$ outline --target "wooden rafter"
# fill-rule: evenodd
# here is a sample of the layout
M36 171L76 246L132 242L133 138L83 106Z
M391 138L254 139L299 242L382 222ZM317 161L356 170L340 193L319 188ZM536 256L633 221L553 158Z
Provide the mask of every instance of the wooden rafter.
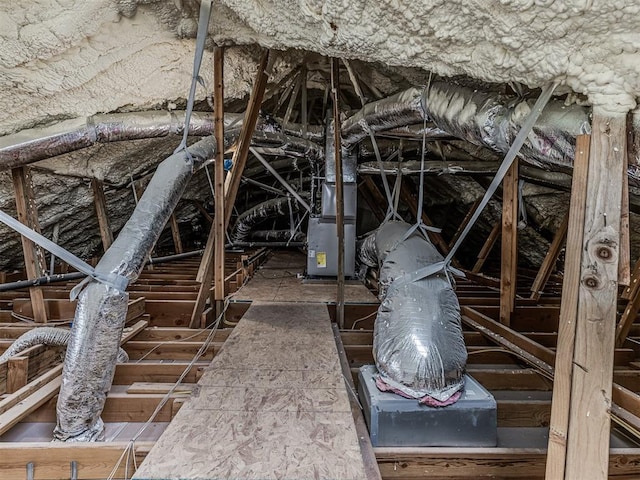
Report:
M552 242L530 289L531 293L530 298L538 300L543 292L559 256L566 239L569 217L569 212L567 212L556 232Z
M91 182L94 199L94 205L98 222L104 252L106 252L113 242L113 234L110 226L104 191L104 185L102 181L95 178L92 178Z
M40 230L32 185L30 171L27 167L12 168L12 174L16 203L16 208L19 221L40 234ZM45 272L44 254L42 249L26 237L21 237L27 279L32 280L43 276ZM32 307L33 317L36 322L47 323L47 313L41 288L32 286L29 290Z

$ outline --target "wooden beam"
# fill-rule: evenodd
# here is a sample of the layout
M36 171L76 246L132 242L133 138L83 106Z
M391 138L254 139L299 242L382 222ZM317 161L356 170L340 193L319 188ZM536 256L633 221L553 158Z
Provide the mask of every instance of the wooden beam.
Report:
M228 227L235 202L241 179L245 167L251 141L257 121L269 75L267 68L269 61L269 49L263 53L257 72L257 77L250 96L248 106L245 114L239 139L238 140L237 147L233 155L233 163L232 168L225 182L225 204L227 208L225 212L225 228Z
M0 443L0 466L3 480L24 480L26 476L26 465L31 462L34 467L34 480L41 480L57 478L72 478L70 467L71 462L75 461L77 466L77 479L87 479L108 478L117 464L114 478L124 478L127 470L130 476L135 469L135 463L140 464L152 447L154 442L137 441L131 457L123 456L129 446L129 442L102 442L80 443L54 442L22 442Z
M113 234L110 226L104 191L104 185L102 181L92 177L91 183L94 199L94 205L99 226L100 234L104 251L106 252L113 242Z
M225 203L224 178L224 151L219 147L216 151L216 158L214 172L215 211L213 227L214 231L214 256L213 260L214 276L214 290L211 305L215 307L215 317L218 318L223 312L223 303L225 296L225 233L226 229L225 220L225 206L231 211L233 203ZM224 54L224 49L220 47L214 47L214 124L216 145L224 145L224 84L223 80Z
M624 171L627 133L626 128L626 115L610 117L599 114L596 109L593 115L583 241L579 244L582 255L574 354L565 478L579 478L606 479L608 474L608 461L610 434L610 417L617 300L617 286L620 245L620 207L622 199L622 175Z
M174 246L175 254L179 254L183 253L183 248L177 218L174 212L170 217L170 225Z
M18 357L9 358L7 362L7 381L6 392L10 394L16 392L27 384L29 357L25 357L17 356Z
M341 140L340 127L339 94L339 58L333 58L331 65L331 80L333 103L334 156L335 162L336 188L336 220L338 245L337 268L337 291L336 310L337 322L340 328L344 328L344 288L345 284L344 273L344 197Z
M516 160L508 170L503 180L502 236L501 249L501 274L500 297L500 322L505 325L510 325L511 315L514 309L517 284L517 234L518 212L518 187L519 181L518 164Z
M625 308L616 328L616 344L619 348L623 345L640 311L640 290L636 289L635 293Z
M488 256L496 242L498 238L501 233L502 228L501 223L496 223L492 229L477 257L477 260L472 269L472 273L478 273L482 268Z
M629 284L623 291L621 295L621 299L629 300L635 296L638 290L640 290L640 257L636 262L634 266L633 271L631 274L631 279Z
M363 414L358 401L354 395L349 395L349 399L353 418L355 426L367 480L381 480L381 476ZM346 355L339 328L335 323L332 326L340 363L344 379L348 390L352 392L357 391L351 376L349 362Z
M618 269L618 281L619 285L629 286L631 279L630 241L630 223L628 176L627 170L628 168L628 153L625 148L624 163L622 175L622 189L620 232L620 249Z
M27 167L19 167L12 169L12 173L18 219L23 224L39 233L40 231L32 185L30 172ZM44 259L44 254L41 248L36 246L34 242L23 236L21 236L27 279L32 280L43 276L46 270ZM33 317L36 322L43 323L47 323L47 313L41 288L32 286L29 290L33 312Z
M556 232L556 233L533 283L530 290L531 294L530 298L538 300L542 294L555 265L566 239L569 217L569 213L568 211Z
M476 211L479 207L483 197L479 197L473 204L463 219L455 233L448 244L448 248L451 249L454 245L458 239L462 232L466 227Z
M367 204L374 215L379 222L383 221L385 217L385 213L380 204L374 200L370 192L370 190L362 181L358 186L358 191L362 198ZM371 178L370 176L365 178Z
M581 245L583 238L589 164L590 137L586 135L577 136L576 144L567 238L567 245L572 246L566 250L565 267L558 334L560 341L556 352L554 384L546 474L549 479L564 478L566 455L573 363L573 351L575 339L575 322L578 310L578 293L581 265L581 249L576 246Z

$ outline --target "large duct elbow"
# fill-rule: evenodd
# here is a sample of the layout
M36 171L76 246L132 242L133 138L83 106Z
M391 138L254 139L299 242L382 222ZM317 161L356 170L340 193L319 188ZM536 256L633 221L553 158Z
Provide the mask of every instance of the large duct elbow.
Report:
M408 283L396 282L402 276L424 267L442 261L442 257L428 239L415 232L408 238L404 238L410 226L403 222L388 222L363 241L359 259L370 266L379 266L380 305L375 322L373 352L381 382L394 391L430 404L442 405L455 401L464 384L463 376L467 357L461 326L459 303L447 276L442 272L418 281Z
M242 213L238 218L232 232L231 239L232 243L243 242L247 240L253 227L270 218L288 215L299 211L299 204L292 197L278 197L261 203L250 209Z

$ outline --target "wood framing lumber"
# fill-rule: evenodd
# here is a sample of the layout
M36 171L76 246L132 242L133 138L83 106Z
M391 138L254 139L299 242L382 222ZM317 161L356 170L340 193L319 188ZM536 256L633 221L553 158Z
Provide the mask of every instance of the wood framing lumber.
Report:
M11 170L12 174L18 220L28 227L39 233L40 229L38 221L34 195L32 190L31 177L28 167L18 167ZM25 267L28 279L31 280L41 277L45 272L44 261L44 254L41 248L37 246L28 238L21 236ZM31 300L33 312L33 317L36 322L43 323L47 323L47 313L41 287L30 287L29 292Z
M454 245L458 239L461 234L464 230L473 216L475 212L479 206L482 200L482 197L479 197L472 205L465 216L451 239L448 244L448 248L451 249Z
M174 250L176 254L183 253L183 249L181 237L178 222L174 212L170 217L170 225L174 246Z
M339 66L339 59L333 58L331 64L331 75L333 106L334 153L335 163L336 187L336 212L337 244L338 248L337 261L337 287L336 310L337 321L340 328L344 327L344 290L345 284L344 269L344 184L342 162L342 153L340 127L339 90L340 83L339 78L340 71ZM304 82L306 82L306 69Z
M367 480L381 480L381 476L365 420L360 406L356 396L356 388L352 379L350 372L349 362L346 355L339 328L336 324L332 324L333 331L341 367L349 396L350 404L362 457Z
M258 66L257 75L249 100L236 150L234 152L232 160L233 164L230 172L225 182L225 203L228 207L225 212L225 228L228 227L231 217L232 211L232 207L235 203L236 198L242 175L246 164L252 137L254 132L262 102L269 74L267 67L269 62L269 50L265 50Z
M569 217L569 213L568 211L563 220L555 233L554 237L530 290L531 294L530 298L538 300L543 292L546 285L555 265L566 239Z
M510 166L503 180L502 236L501 249L501 273L500 296L500 322L509 326L511 319L511 315L514 309L517 284L517 233L518 211L518 186L519 182L518 167L517 161Z
M154 443L140 441L135 443L134 452L127 465L126 458L121 458L128 447L128 442L112 442L104 443L100 442L82 443L50 442L30 442L0 443L0 466L3 480L24 480L26 476L26 465L31 462L34 467L34 480L47 480L63 478L71 478L70 463L76 461L78 479L83 480L108 478L115 466L120 462L119 466L115 470L115 478L124 478L126 469L130 473L135 469L134 463L140 464Z
M578 288L581 266L581 253L579 248L569 248L565 258L565 268L558 334L562 341L557 348L555 365L557 377L554 381L554 388L548 450L549 454L546 467L546 475L551 479L564 477L569 419L570 396L573 354L573 348L575 340L575 321L578 309ZM582 245L584 226L590 152L590 136L583 135L577 137L574 163L573 180L567 238L567 245Z
M501 233L502 227L501 223L496 223L492 229L477 257L477 260L472 269L472 273L479 273L483 266L488 256L496 242Z
M579 244L582 255L579 285L573 363L565 473L565 478L591 478L595 480L607 478L610 434L610 415L616 318L618 268L620 248L620 211L626 142L626 115L612 117L603 115L595 111L593 116L583 238Z
M102 181L95 178L92 178L91 182L94 200L94 205L98 222L103 249L106 252L113 242L113 234L110 226L104 191L104 185Z
M216 157L214 168L215 213L213 226L214 230L214 249L213 268L214 290L211 298L216 317L222 314L223 302L225 295L225 233L226 229L225 216L225 210L232 208L233 203L226 203L224 187L224 153L222 148L217 148ZM214 124L216 145L224 145L224 84L223 80L224 48L220 47L214 47Z
M620 241L618 271L618 285L629 286L631 279L630 239L630 219L629 202L628 169L628 153L626 148L623 160L624 164L622 174L622 194L620 216Z

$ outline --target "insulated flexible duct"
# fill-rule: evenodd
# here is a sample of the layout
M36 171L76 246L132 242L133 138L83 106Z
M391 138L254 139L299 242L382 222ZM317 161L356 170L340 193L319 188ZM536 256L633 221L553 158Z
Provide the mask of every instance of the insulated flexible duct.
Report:
M68 329L49 327L38 327L26 332L14 341L10 346L0 357L0 363L1 363L31 347L36 345L57 346L67 346L72 331ZM117 363L126 363L129 359L128 354L121 347L118 352Z
M66 441L92 441L100 438L105 428L100 417L112 381L118 348L126 317L128 294L108 285L91 280L79 295L72 334L65 359L62 382L57 405L57 425L54 431L54 439ZM214 156L216 149L215 138L207 137L188 148L172 155L159 164L156 171L133 213L110 248L106 252L94 270L105 274L114 273L127 277L131 281L136 280L163 228L174 209L194 171L208 159Z
M30 129L6 136L0 138L0 165L4 168L13 168L88 147L97 143L105 143L129 140L161 137L173 134L180 134L184 131L185 111L148 111L142 112L103 114L69 120L47 127ZM213 113L192 112L188 134L195 136L205 136L213 134ZM242 123L243 114L225 114L225 127L239 128Z
M429 397L441 403L447 403L464 385L463 377L467 356L461 325L459 305L456 295L446 275L441 273L410 283L393 283L405 274L441 261L442 257L428 239L416 232L404 239L410 227L407 223L394 221L383 224L379 229L364 240L359 255L361 261L371 267L379 266L380 305L375 322L373 353L381 379L393 389L413 398Z
M250 232L254 226L269 218L287 215L291 212L295 213L299 211L299 204L293 198L287 197L279 197L274 199L270 199L257 205L242 213L238 218L232 232L231 238L232 243L243 242L247 240Z
M65 359L62 383L57 406L58 421L54 433L54 439L66 441L92 441L100 438L104 428L100 416L113 377L118 347L126 317L128 294L110 286L91 280L79 295L72 334ZM117 238L94 269L100 273L114 273L127 277L131 282L135 281L193 173L215 154L216 146L214 137L208 137L188 147L188 152L180 151L161 162L134 211ZM252 145L280 149L286 154L313 157L316 161L322 154L322 146L311 147L311 142L299 141L281 133L256 132L252 138ZM237 139L239 129L231 129L225 132L225 149Z
M462 86L438 81L424 89L412 88L395 95L364 106L360 111L342 123L343 146L352 147L367 136L367 128L375 132L388 130L409 124L421 123L426 119L444 132L479 146L487 147L499 153L506 153L531 109L532 102L517 97L476 90ZM538 167L569 170L573 163L576 135L590 133L589 113L586 108L575 104L567 106L560 99L548 103L520 151L520 157ZM637 166L631 165L628 172L632 184L640 185L640 173Z

